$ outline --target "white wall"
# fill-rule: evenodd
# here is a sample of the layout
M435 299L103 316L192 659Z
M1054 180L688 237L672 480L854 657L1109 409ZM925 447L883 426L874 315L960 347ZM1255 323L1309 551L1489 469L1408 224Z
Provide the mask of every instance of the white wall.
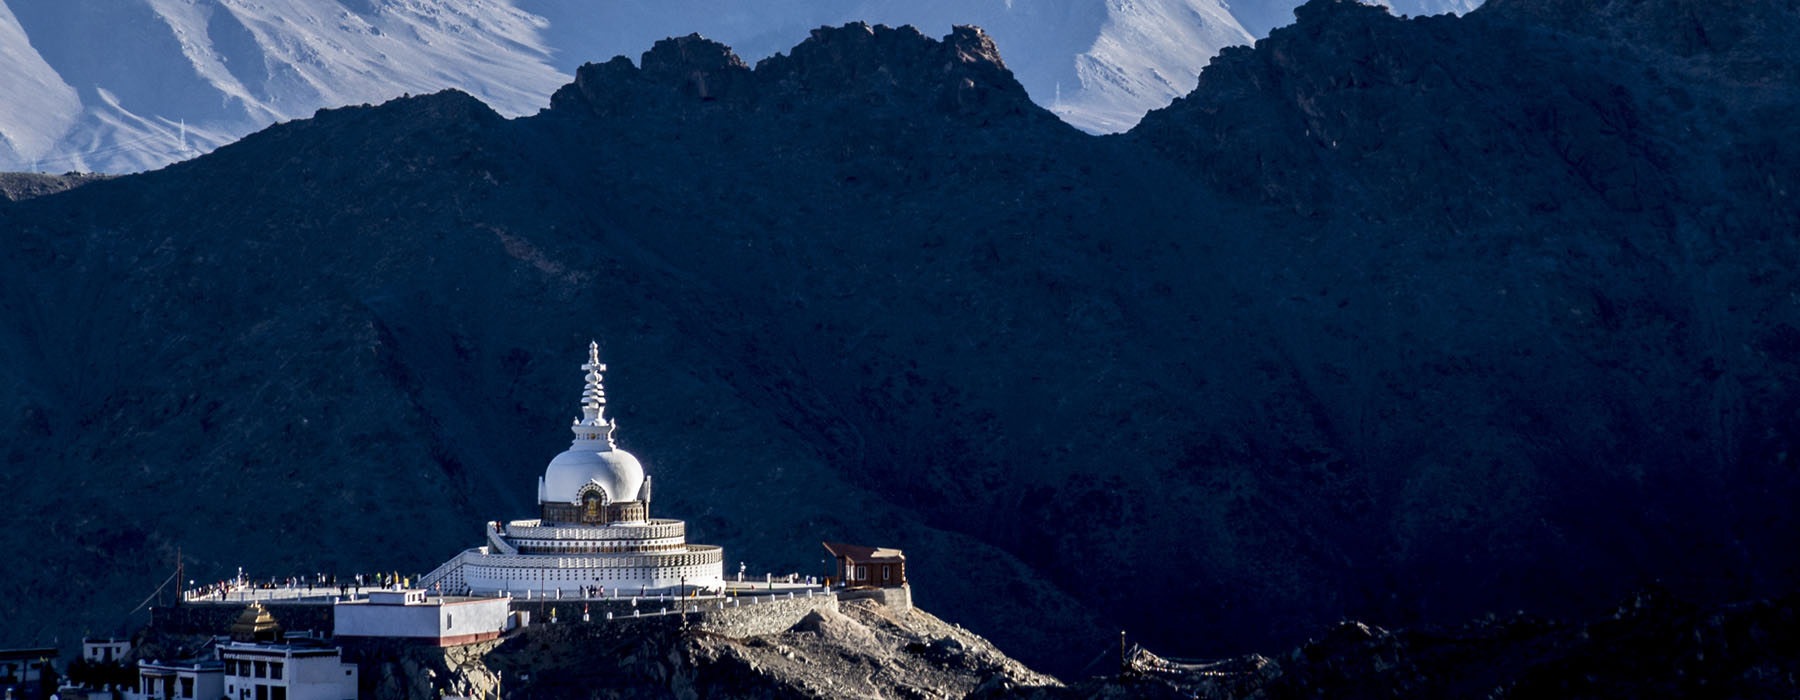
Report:
M354 700L357 696L357 680L355 665L342 663L337 656L321 656L306 658L293 658L291 665L291 675L288 679L288 700Z
M436 605L389 605L354 602L337 604L334 608L334 635L341 636L436 638L439 634L439 617Z
M455 603L438 606L440 612L442 636L449 637L504 631L510 607L508 601L502 598Z
M334 609L334 633L339 636L428 638L450 637L504 631L509 605L507 599L495 598L486 600L417 605L383 605L360 602L337 604Z

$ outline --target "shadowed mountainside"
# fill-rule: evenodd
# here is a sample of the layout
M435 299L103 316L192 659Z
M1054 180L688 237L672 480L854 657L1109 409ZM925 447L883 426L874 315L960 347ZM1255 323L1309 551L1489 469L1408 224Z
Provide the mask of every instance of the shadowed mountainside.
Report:
M1768 9L1725 42L1721 9L1694 3L1493 2L1468 16L1402 20L1354 3L1315 0L1258 46L1221 55L1193 93L1120 137L1085 136L1031 103L978 29L931 40L908 28L830 28L753 68L700 37L660 41L639 60L585 65L541 115L510 121L455 91L336 111L273 127L191 162L0 207L10 255L0 265L0 427L18 523L0 586L37 593L0 602L13 642L107 626L163 579L180 546L196 579L362 569L426 570L477 539L480 520L531 514L531 486L576 408L580 350L590 335L601 341L621 440L657 479L656 513L690 519L690 533L758 569L818 571L821 538L904 546L920 603L1052 673L1077 669L1126 627L1157 649L1189 657L1285 643L1344 615L1392 626L1522 608L1548 614L1595 610L1654 577L1698 601L1766 594L1800 582L1795 516L1800 314L1797 279L1794 53L1776 38L1800 28L1793 10Z
M1469 622L1390 631L1356 622L1341 622L1323 634L1276 658L1255 655L1190 665L1137 653L1138 663L1130 675L1093 678L1070 686L1012 687L1003 678L983 685L966 700L1175 698L1283 700L1289 698L1490 698L1591 697L1597 698L1792 697L1797 689L1797 600L1795 596L1699 607L1653 587L1635 594L1609 612L1583 622L1547 619L1523 613L1493 614Z

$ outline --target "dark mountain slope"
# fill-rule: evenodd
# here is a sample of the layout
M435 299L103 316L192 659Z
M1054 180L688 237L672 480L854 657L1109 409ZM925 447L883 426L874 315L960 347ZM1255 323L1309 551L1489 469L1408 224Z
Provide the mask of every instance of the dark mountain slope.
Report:
M657 479L657 508L757 569L816 571L815 541L829 537L907 547L922 603L1050 671L1078 668L1122 625L1169 653L1193 656L1291 640L1347 614L1390 626L1523 607L1553 614L1597 606L1654 577L1701 600L1787 588L1796 584L1795 363L1800 362L1788 123L1769 119L1796 98L1778 82L1784 54L1737 49L1729 78L1631 31L1596 36L1502 4L1461 19L1398 20L1359 5L1318 1L1256 48L1221 56L1193 94L1124 137L1086 137L1032 106L979 32L962 29L940 41L885 27L829 28L753 69L700 37L661 41L639 61L589 65L537 116L508 122L458 92L335 111L272 128L190 163L0 207L8 244L0 337L7 461L25 523L14 549L35 552L0 583L44 593L2 611L19 639L105 622L144 595L180 545L196 578L362 568L425 570L477 539L480 520L529 515L532 480L563 442L582 343L602 342L624 442Z
M1637 593L1615 608L1582 621L1553 620L1524 613L1489 614L1471 622L1390 631L1356 622L1343 621L1306 643L1274 658L1252 655L1200 664L1182 664L1134 649L1135 671L1059 687L1012 687L1003 680L983 684L968 700L1083 698L1254 698L1262 700L1293 698L1528 698L1551 697L1616 698L1787 698L1800 689L1796 596L1697 607L1654 587Z

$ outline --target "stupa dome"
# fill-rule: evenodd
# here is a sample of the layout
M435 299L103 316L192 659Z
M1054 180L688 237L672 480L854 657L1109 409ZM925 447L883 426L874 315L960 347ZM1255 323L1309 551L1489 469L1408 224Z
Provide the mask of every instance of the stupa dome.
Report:
M581 365L587 379L581 402L582 414L571 427L575 437L569 449L552 459L541 482L540 503L579 503L583 498L583 490L591 483L604 491L606 503L640 500L646 478L641 464L635 456L615 446L612 435L617 425L604 416L605 394L602 382L605 365L599 362L597 344L590 342L588 363Z
M605 491L607 502L638 500L645 477L640 461L628 452L609 446L605 440L577 439L570 449L553 458L545 472L543 501L573 503L579 501L582 488L588 484L596 484Z

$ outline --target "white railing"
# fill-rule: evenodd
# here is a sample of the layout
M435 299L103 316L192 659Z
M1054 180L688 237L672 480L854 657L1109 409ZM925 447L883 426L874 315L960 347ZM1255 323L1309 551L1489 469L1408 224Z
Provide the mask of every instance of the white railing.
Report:
M546 526L535 520L513 521L505 525L505 536L516 539L611 540L632 540L678 538L685 537L685 522L677 520L657 519L643 526Z
M489 523L487 530L487 539L492 549L500 553L507 554L517 554L516 548L502 537L498 531L495 523Z
M449 575L464 564L466 558L480 550L470 549L462 552L419 579L415 586L416 588L427 589Z
M491 566L551 567L558 568L615 568L666 567L723 563L722 550L716 545L690 545L683 551L655 553L605 554L472 554L477 550L468 550L455 561L461 562L464 556L472 560L478 557L481 564Z

